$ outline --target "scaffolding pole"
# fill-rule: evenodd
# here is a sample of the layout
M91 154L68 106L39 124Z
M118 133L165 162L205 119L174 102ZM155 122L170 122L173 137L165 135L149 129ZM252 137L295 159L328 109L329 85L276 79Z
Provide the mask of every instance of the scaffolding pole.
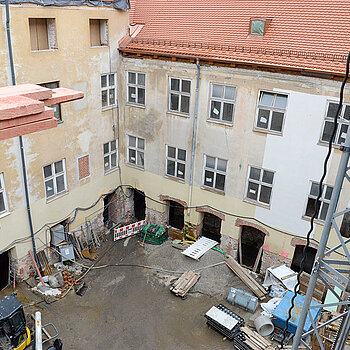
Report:
M342 153L334 186L321 238L312 271L302 311L301 311L297 330L293 342L292 350L297 350L301 342L309 349L311 349L305 342L306 337L315 332L319 344L321 339L318 332L321 328L332 322L332 320L316 327L312 322L312 330L303 334L303 331L307 317L317 280L321 280L327 285L329 290L338 298L338 302L331 305L344 305L344 301L338 295L332 286L336 286L344 292L350 292L348 284L350 269L350 254L347 245L350 240L344 241L337 224L334 218L344 215L350 211L349 208L340 212L336 213L336 211L344 179L350 181L350 176L346 173L349 169L350 141L350 131L348 131L344 145L341 147ZM344 315L340 324L341 329L338 329L338 336L333 344L332 349L337 350L343 349L350 331L350 310L348 306L345 306L346 313ZM340 243L327 251L326 250L327 245L332 227L333 227ZM340 249L347 260L326 259L330 254L339 251ZM326 307L330 305L325 304L317 307ZM323 344L320 344L320 348L324 349Z

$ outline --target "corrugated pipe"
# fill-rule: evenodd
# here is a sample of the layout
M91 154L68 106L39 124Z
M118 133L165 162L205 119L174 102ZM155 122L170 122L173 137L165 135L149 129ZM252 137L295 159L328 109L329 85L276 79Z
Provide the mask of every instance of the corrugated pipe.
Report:
M23 141L22 136L19 136L20 150L21 161L25 192L26 203L27 213L28 218L31 237L32 239L33 251L36 262L37 261L36 250L32 220L31 213L29 198L28 186L26 173L26 169L24 152ZM8 45L8 49L10 64L12 83L12 85L16 85L13 57L11 38L10 23L9 1L7 0L5 4L6 10L6 28Z
M189 193L188 208L192 207L191 206L192 196L193 181L194 163L195 148L196 142L197 129L198 107L199 94L200 72L200 66L199 59L196 60L197 74L196 86L195 103L194 119L193 126L192 148L191 157L190 179L190 188ZM190 209L188 209L188 215L190 215Z

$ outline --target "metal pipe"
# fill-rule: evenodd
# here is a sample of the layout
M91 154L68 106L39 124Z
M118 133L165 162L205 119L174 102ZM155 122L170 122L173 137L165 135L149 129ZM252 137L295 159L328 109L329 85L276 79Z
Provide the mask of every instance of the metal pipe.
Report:
M31 213L29 197L28 186L26 172L25 157L24 152L23 141L22 136L19 136L20 152L24 185L26 202L27 213L29 224L30 231L32 242L34 257L37 262L36 250L32 220ZM8 50L10 63L11 77L12 81L12 85L16 85L15 73L14 66L12 46L11 38L10 21L9 0L6 0L5 4L6 12L6 30L7 34Z
M197 129L198 107L199 94L200 72L200 66L199 59L196 60L197 74L196 84L195 103L194 119L193 126L192 147L191 158L190 179L189 185L190 185L189 195L188 206L188 215L190 215L190 210L192 198L193 181L194 163L195 148L196 142Z
M42 327L41 316L41 312L39 311L38 310L35 314L35 349L37 350L41 350L43 349L42 344Z
M304 306L301 311L297 329L293 342L292 350L297 350L301 341L303 330L306 320L308 311L316 284L321 261L324 257L326 248L332 225L333 216L336 210L339 199L349 160L350 137L350 133L348 131L344 146L344 150L342 154L330 202L321 238L315 259L315 263L310 278L306 295L304 301Z

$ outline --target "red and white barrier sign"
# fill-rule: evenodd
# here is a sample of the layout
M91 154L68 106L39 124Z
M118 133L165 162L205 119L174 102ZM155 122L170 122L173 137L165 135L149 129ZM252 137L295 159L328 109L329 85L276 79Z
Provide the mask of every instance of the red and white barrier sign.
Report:
M139 233L146 224L146 220L143 220L138 222L119 228L115 229L114 234L114 241L131 236L136 234Z

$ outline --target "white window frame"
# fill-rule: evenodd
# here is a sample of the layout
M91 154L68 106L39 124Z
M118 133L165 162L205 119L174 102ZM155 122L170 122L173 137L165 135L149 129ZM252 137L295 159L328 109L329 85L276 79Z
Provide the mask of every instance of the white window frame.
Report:
M337 129L333 143L332 142L333 146L341 146L341 144L345 142L345 137L343 142L339 143L340 131L343 125L347 125L348 127L347 131L349 132L350 126L350 120L348 120L344 118L344 114L346 107L350 108L350 104L347 104L343 103L343 104L340 115L338 119L338 124ZM328 144L329 141L325 140L322 139L326 123L327 122L331 123L332 124L332 128L331 128L333 131L333 126L334 118L332 117L327 117L329 107L330 103L337 104L338 106L339 102L340 101L331 100L327 100L327 104L323 123L320 138L320 142L324 144Z
M64 158L62 159L57 161L43 166L44 187L45 192L45 196L47 200L60 196L68 191L67 185L66 168L66 162ZM63 173L64 177L64 190L58 193L57 190L56 178L62 175ZM46 182L51 181L49 180L53 180L53 186L54 194L48 197L46 191ZM63 170L62 172L56 173L55 167L54 165L62 160L63 167L62 165ZM45 179L45 175L44 168L47 166L51 166L51 169L52 175L46 178Z
M334 188L335 187L327 184L323 184L322 197L321 195L320 202L320 206L319 211L315 219L316 220L323 223L326 220L319 218L319 217L322 211L323 207L324 204L328 204L328 208L326 214L326 216L329 208L330 199L332 198L326 199L325 196L328 187L333 189L332 190L333 193ZM308 206L309 199L312 199L316 201L316 200L318 196L318 189L316 195L311 194L312 185L314 184L319 185L319 182L315 181L310 181L310 184L307 198L303 217L309 219L313 216L310 216L306 215L306 211Z
M259 90L258 94L258 98L256 111L256 115L254 123L254 130L278 135L282 135L283 133L289 99L289 94L283 92L263 90ZM263 93L273 94L274 96L273 100L273 104L275 103L277 94L278 95L282 95L287 97L287 100L285 108L278 108L273 106L269 106L261 105L260 102ZM281 127L281 131L275 130L271 130L272 116L273 112L276 112L283 113L283 118ZM258 122L259 114L259 109L270 110L268 124L266 128L261 127L257 126Z
M173 77L169 77L168 82L168 112L187 116L190 114L191 100L191 93L192 83L191 79L179 78ZM171 94L178 95L179 99L178 110L175 110L171 109ZM185 112L181 111L181 105L182 97L185 96L189 98L189 108L188 112ZM172 79L179 80L180 82L180 88L179 86L180 91L172 90L171 87L171 83ZM190 83L190 93L181 91L182 89L182 81L186 81Z
M236 86L219 83L212 82L210 85L210 92L208 114L208 121L226 124L231 125L233 125L234 119L235 110L236 98L237 88ZM231 121L223 120L223 113L224 103L232 104L233 106L232 120ZM222 103L221 104L221 105L219 113L219 117L218 119L214 118L211 117L211 105L213 101ZM224 89L223 96L222 98L217 97L213 97L213 86L216 85L220 86ZM235 89L235 93L234 98L233 100L225 98L225 89L226 87L230 87Z
M203 171L202 186L207 189L210 189L224 193L225 193L226 188L226 184L228 169L228 160L221 158L208 155L205 154L204 157ZM205 174L206 170L207 170L214 173L213 184L213 186L209 186L205 184ZM217 175L218 174L225 176L224 189L222 190L215 187ZM217 169L218 161L218 159L225 161L226 161L226 170L225 172ZM210 167L206 166L207 161L207 157L210 157L215 159L215 169Z
M127 92L126 90L127 96L127 104L128 104L140 107L145 107L146 103L146 73L140 72L130 71L126 71L126 76ZM145 93L143 94L145 95L144 100L145 98L144 104L137 102L139 97L138 92L139 87L140 89L144 89ZM129 88L131 87L135 88L135 101L129 101ZM129 80L129 73L133 73L136 74L136 83L130 83ZM144 75L145 79L145 81L144 85L142 85L138 84L138 78L139 74L140 74Z
M177 147L166 145L166 153L165 172L166 176L173 177L183 181L185 181L186 175L186 170L187 150L183 149ZM169 174L168 171L168 160L174 162L175 164L175 175ZM183 177L181 177L177 175L179 170L178 167L179 163L180 164L184 165L184 170ZM185 153L185 161L182 160L178 158L179 150L184 151ZM169 147L174 148L175 150L175 158L169 156Z
M102 110L104 110L117 106L117 74L115 73L104 73L106 74L101 74L100 78L101 90L101 102ZM107 105L103 106L102 96L105 91L107 92ZM102 88L102 77L103 77L106 76L106 86ZM111 101L110 91L114 91L114 100ZM113 76L114 84L110 84L110 76Z
M118 139L117 139L110 141L103 144L103 151L104 169L104 173L107 174L119 168L118 143ZM112 155L115 154L116 156L116 166L112 166ZM106 169L106 165L105 158L107 158L108 156L108 169ZM116 146L115 150L112 150L112 144L114 141ZM105 148L104 150L105 145L108 145L108 151L109 152L105 153Z
M275 179L275 171L256 166L248 165L248 170L246 183L246 187L245 191L244 200L251 203L265 207L270 208L273 194L273 187ZM259 200L260 199L261 189L262 185L263 186L271 188L270 200L268 204L264 202ZM249 183L250 182L255 184L259 186L258 187L257 199L256 200L248 197ZM268 172L273 173L273 177L272 184L262 181L263 177L264 171ZM259 169L260 173L259 180L254 179L250 177L251 168Z
M5 209L4 210L0 212L0 215L2 215L9 212L7 196L6 191L4 179L4 174L2 173L0 173L0 193L2 193L3 197L4 205Z
M127 135L127 163L131 165L139 168L144 169L145 159L145 154L146 142L143 138L132 135ZM131 157L130 156L130 150L134 150L135 152L135 162L130 161ZM139 154L143 154L143 165L141 165L137 163L139 158L138 155ZM136 146L131 146L130 143L130 138L133 137L136 139ZM143 149L138 146L139 144L139 140L143 140L144 144L144 145Z

